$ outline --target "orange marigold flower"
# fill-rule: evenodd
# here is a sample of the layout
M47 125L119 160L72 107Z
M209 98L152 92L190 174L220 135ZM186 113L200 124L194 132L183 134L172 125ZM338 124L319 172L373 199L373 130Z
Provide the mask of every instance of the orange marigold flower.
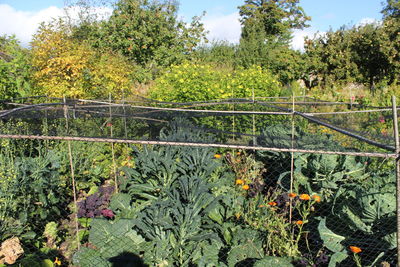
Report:
M351 251L352 252L357 254L358 253L362 252L362 249L356 246L349 246L349 247Z
M302 194L298 197L302 200L310 200L311 199L309 195L307 194Z
M241 152L237 152L236 155L241 155Z
M289 198L293 198L297 196L297 194L295 193L290 193L288 194Z
M237 179L235 182L236 185L243 185L245 181L241 179Z
M221 155L219 154L215 154L214 157L215 158L217 159L221 158Z
M301 220L299 220L294 223L297 225L302 225L303 223L303 221Z
M272 206L276 206L277 204L277 202L271 201L272 202L268 202L268 205Z
M317 203L321 202L321 197L317 195L313 195L312 197L314 201L318 202Z
M266 206L262 204L257 207L262 208Z
M250 186L249 188L249 185L243 185L242 188L244 190L249 190Z

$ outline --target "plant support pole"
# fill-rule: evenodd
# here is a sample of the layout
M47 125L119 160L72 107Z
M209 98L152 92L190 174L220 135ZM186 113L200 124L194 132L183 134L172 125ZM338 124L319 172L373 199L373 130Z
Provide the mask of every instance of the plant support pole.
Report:
M113 170L115 187L115 192L118 193L117 173L116 166L115 157L115 153L114 142L111 143L112 155ZM113 137L113 133L112 114L112 97L110 92L109 95L109 115L110 135L112 139Z
M291 141L291 148L293 151L294 147L295 129L295 98L293 93L292 96L292 116ZM292 150L291 155L291 164L290 183L290 193L293 193L294 173L294 153ZM292 198L290 198L289 203L290 203L289 222L292 223L292 211L293 213L292 206Z
M71 145L71 141L68 140L67 142L69 158L70 167L72 184L73 190L73 194L74 206L75 212L74 210L75 216L75 227L76 233L77 245L78 251L80 248L79 227L78 218L78 211L77 200L76 185L74 169L73 163L73 159ZM63 99L64 105L64 115L66 122L66 127L67 135L69 131L68 114L68 107L66 103L66 99L64 95Z
M397 202L396 206L397 212L397 258L398 266L400 263L400 139L399 134L398 119L397 108L396 97L392 96L393 117L394 129L394 134L396 151L395 151L397 156L395 160L396 170L396 183L397 187L396 192L396 198Z

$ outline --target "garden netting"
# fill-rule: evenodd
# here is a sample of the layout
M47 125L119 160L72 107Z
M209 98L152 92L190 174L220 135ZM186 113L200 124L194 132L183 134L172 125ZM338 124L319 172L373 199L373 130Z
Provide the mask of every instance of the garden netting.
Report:
M90 100L69 100L44 98L48 103L26 103L26 99L19 104L3 101L3 109L0 114L2 121L20 122L25 125L17 129L3 130L13 133L32 135L67 136L157 141L159 130L173 122L180 121L180 126L209 133L216 137L214 141L219 144L255 146L317 150L374 152L377 150L391 152L395 150L393 127L393 117L391 108L373 108L357 104L321 101L308 97L288 98L238 99L219 100L204 102L174 103L163 102L137 97L130 101ZM44 99L37 97L36 101Z
M138 97L121 100L68 100L44 97L1 102L0 121L0 262L20 266L187 266L397 266L396 185L393 122L392 110L387 107L368 107L353 103L326 102L307 97L295 98L293 111L293 98L236 99L183 103L166 103Z

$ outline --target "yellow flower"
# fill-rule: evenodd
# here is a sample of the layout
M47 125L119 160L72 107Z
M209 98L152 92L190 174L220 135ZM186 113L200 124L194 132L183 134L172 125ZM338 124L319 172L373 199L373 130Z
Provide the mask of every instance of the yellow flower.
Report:
M219 154L215 154L214 157L215 158L217 159L221 158L221 155Z
M321 202L321 197L317 195L313 195L312 197L314 201L318 202L317 203Z
M54 264L55 264L60 266L61 264L61 262L59 258L57 256L54 262Z
M237 179L235 182L236 185L243 185L244 184L244 180L240 179Z
M249 185L243 185L242 188L244 190L249 190L250 186L249 188Z
M349 247L351 251L352 252L356 254L362 252L361 248L360 248L356 246L349 246Z
M307 194L302 194L298 197L302 200L310 200L311 199L309 195Z

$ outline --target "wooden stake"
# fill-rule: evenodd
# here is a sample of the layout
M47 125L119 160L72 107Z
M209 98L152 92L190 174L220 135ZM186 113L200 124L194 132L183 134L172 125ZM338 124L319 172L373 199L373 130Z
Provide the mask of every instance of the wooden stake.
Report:
M294 149L295 128L295 100L294 93L292 93L292 124L291 143L291 149ZM293 193L294 173L294 153L292 150L291 155L291 164L290 183L290 193ZM293 213L292 206L292 198L290 198L290 203L289 218L289 222L292 223L292 211Z
M397 213L397 256L398 266L400 263L400 139L399 134L398 119L397 110L396 97L392 96L393 119L394 127L394 133L395 143L397 158L395 159L396 169L396 182L397 186L396 191L396 197L397 201L396 205Z
M116 168L115 155L114 142L111 143L112 155L113 169L115 188L115 192L118 193L117 173ZM110 92L109 94L109 104L110 102L109 111L109 115L110 129L110 133L112 139L113 137L113 133L112 114L112 105L111 107L112 101L112 97Z
M79 229L78 214L77 197L76 186L74 170L73 159L71 144L71 141L67 141L70 168L72 184L73 191L73 195L75 220L75 227L76 233L77 245L78 251L80 248ZM64 108L64 115L66 122L66 132L67 136L69 132L68 113L68 107L66 104L66 100L65 96L63 96Z

